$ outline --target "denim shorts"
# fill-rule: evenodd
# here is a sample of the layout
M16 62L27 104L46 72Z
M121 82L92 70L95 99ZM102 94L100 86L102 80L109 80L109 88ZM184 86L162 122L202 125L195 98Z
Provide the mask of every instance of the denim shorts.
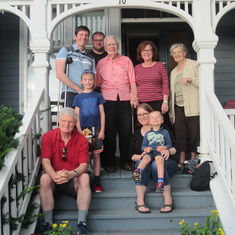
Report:
M147 155L151 158L151 161L154 161L156 156L161 156L161 153L155 150L154 150L149 153L144 154Z

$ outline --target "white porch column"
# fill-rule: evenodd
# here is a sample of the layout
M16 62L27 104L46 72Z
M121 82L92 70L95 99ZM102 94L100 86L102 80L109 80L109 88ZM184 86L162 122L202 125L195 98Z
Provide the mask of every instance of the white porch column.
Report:
M36 89L40 87L44 87L44 102L42 103L41 110L45 111L40 115L42 115L42 119L43 125L42 123L43 133L48 132L50 123L49 122L49 110L50 106L49 93L49 70L50 68L49 59L50 43L48 39L42 39L40 40L32 40L30 44L31 49L34 54L34 61L32 65L34 69L35 73L36 85Z
M216 44L216 42L195 41L193 44L194 48L197 53L198 57L198 64L199 86L199 92L200 102L199 100L200 108L200 153L202 154L206 154L208 153L207 144L206 140L208 139L208 134L211 132L207 129L211 126L209 122L209 111L205 103L207 91L212 90L214 91L214 64L216 61L214 57L214 48Z
M51 48L50 44L50 40L48 37L46 20L47 18L47 0L34 0L34 4L33 4L31 12L30 17L33 23L34 27L32 35L32 39L30 42L30 48L34 54L34 61L32 65L35 71L36 87L44 87L44 101L41 107L42 110L47 110L42 113L41 119L42 121L43 134L49 130L49 113L48 109L50 108L49 95L49 72L50 66L49 59L49 55Z
M216 62L214 55L214 49L217 44L218 38L213 32L212 28L211 8L211 0L197 0L193 2L193 17L196 22L195 35L195 39L193 43L193 47L197 53L198 63L199 82L200 112L200 154L208 154L208 147L206 141L208 138L209 118L209 111L206 106L205 102L206 98L205 94L210 90L214 90L214 65Z

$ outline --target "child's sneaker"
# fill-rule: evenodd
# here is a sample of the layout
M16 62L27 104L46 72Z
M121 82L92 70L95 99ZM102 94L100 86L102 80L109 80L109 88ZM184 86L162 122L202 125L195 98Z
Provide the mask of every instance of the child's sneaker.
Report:
M100 184L94 184L94 193L102 193L103 191L103 190Z
M159 193L163 193L164 191L164 183L158 183L156 188L156 192Z
M141 180L141 172L140 171L136 169L132 174L132 178L133 178L135 182L140 182Z

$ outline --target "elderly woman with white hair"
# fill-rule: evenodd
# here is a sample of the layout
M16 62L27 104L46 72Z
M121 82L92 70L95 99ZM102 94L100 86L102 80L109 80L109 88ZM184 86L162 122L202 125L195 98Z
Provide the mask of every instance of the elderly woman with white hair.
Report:
M196 65L196 61L186 58L187 50L184 44L173 44L170 49L171 55L178 64L171 72L170 83L171 96L170 97L170 110L169 115L172 126L174 122L176 140L177 144L177 148L180 154L180 161L178 165L179 168L182 168L185 160L185 153L190 152L192 160L195 157L200 140L199 123L199 85L198 70Z

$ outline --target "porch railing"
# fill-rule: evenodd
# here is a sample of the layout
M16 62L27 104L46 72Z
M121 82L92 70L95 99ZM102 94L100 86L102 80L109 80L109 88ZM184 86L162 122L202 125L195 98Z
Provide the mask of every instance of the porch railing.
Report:
M225 113L227 114L230 121L233 127L234 129L235 127L235 118L234 120L235 113L235 109L224 109Z
M213 197L220 214L220 219L226 234L234 234L235 228L234 220L235 216L235 141L234 118L235 110L224 110L215 95L211 90L206 93L208 99L206 99L207 101L208 110L210 127L208 129L209 133L207 141L207 145L209 148L209 156L212 157L214 165L218 174L214 179L212 179L210 184ZM233 128L230 121L233 118ZM230 120L228 118L226 113L230 115Z
M38 174L41 165L40 158L37 153L37 148L40 146L41 138L37 136L39 135L41 130L40 109L40 105L43 100L44 94L44 88L38 89L33 100L32 101L31 105L25 114L23 118L23 123L18 132L15 136L20 139L19 147L13 150L6 156L5 161L5 167L1 170L0 175L0 187L1 211L0 224L1 228L0 233L2 235L15 235L19 233L22 224L17 222L17 229L13 231L12 226L8 223L4 223L4 218L17 218L25 214L31 196L31 192L26 194L22 197L20 197L25 189L29 187L34 187L36 178ZM16 183L13 188L11 185L11 182L14 177L20 174L24 176L24 180Z

